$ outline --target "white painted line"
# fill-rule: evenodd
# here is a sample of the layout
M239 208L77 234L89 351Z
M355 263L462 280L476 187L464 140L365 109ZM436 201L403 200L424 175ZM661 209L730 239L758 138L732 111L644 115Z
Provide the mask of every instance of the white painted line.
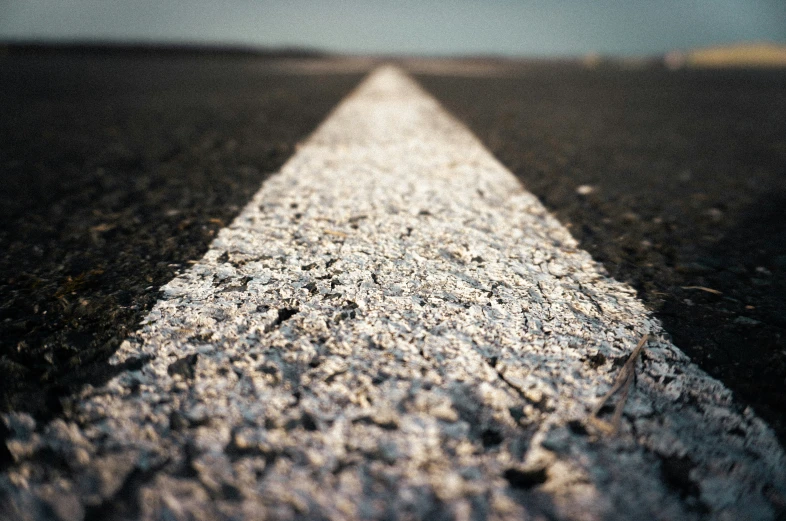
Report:
M587 418L643 334L662 332L630 287L611 280L569 234L476 139L399 70L382 67L345 100L277 175L269 179L231 226L221 231L202 261L163 288L166 296L116 355L117 363L152 356L141 370L125 372L101 388L87 389L68 422L54 421L42 436L29 434L31 419L19 414L4 418L17 435L9 447L21 463L0 478L8 508L29 509L44 502L73 520L93 506L138 493L143 519L297 519L698 519L772 519L786 493L786 459L771 431L749 410L738 410L728 390L698 369L672 344L660 339L648 343L638 364L619 433L615 438L596 430ZM65 463L47 468L32 455L45 449Z

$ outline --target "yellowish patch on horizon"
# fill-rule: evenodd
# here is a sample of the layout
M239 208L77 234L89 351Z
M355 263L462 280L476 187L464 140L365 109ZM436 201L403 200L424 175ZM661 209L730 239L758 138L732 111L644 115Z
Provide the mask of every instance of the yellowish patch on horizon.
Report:
M693 67L786 67L786 45L781 45L769 43L746 43L700 49L688 52L685 57L687 65Z

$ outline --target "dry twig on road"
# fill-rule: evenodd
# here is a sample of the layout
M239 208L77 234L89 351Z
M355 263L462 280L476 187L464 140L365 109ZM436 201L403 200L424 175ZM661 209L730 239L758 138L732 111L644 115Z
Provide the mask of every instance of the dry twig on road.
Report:
M649 339L649 334L644 334L621 370L610 390L605 394L594 408L589 417L590 422L608 434L613 435L617 433L619 429L622 414L629 394L630 388L635 377L635 364L644 346ZM598 414L611 397L621 389L621 394L620 398L614 409L614 414L611 422L607 422L598 418Z

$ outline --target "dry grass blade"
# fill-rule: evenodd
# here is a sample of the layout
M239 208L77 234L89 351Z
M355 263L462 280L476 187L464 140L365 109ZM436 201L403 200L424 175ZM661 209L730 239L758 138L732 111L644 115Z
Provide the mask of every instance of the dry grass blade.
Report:
M682 289L687 289L698 290L710 293L716 295L720 295L724 294L721 291L706 287L702 286L681 286Z
M591 412L589 421L608 434L613 435L618 432L623 411L625 405L633 382L635 377L635 364L644 346L649 339L649 334L644 334L622 368L610 390L605 394ZM610 423L604 421L598 418L598 414L611 397L621 389L620 398L614 409L614 414Z

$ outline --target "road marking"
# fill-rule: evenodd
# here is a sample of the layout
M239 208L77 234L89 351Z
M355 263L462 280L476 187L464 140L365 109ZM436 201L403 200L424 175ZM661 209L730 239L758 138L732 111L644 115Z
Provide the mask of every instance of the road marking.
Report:
M697 368L674 346L660 338L646 344L616 438L595 431L589 416L644 333L663 334L630 287L610 279L570 235L473 136L400 71L386 66L376 71L343 102L277 174L269 179L233 223L221 231L203 259L169 284L142 328L121 346L113 361L134 366L102 387L85 389L66 422L58 419L34 435L30 417L14 413L3 418L15 434L8 446L20 463L0 477L0 489L8 509L31 510L44 503L68 520L99 511L138 493L141 518L316 518L511 519L697 519L707 510L717 519L771 519L786 498L786 458L770 430L749 410L738 410L728 390ZM40 454L56 455L64 464L45 467Z

